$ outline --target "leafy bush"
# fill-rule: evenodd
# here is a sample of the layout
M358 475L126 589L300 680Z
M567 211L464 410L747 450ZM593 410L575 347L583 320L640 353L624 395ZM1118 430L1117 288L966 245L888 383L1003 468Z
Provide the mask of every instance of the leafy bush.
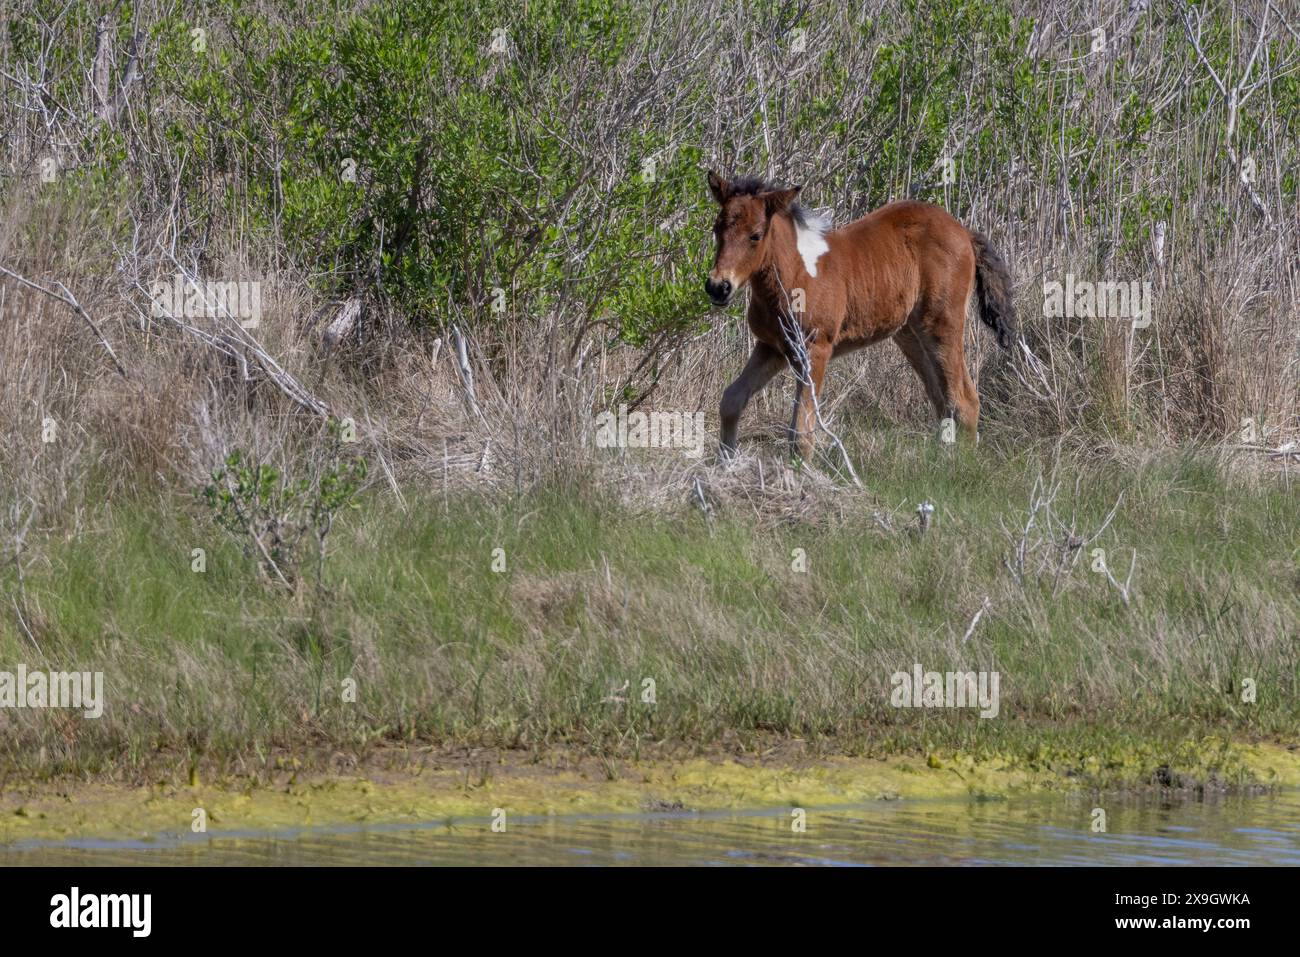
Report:
M273 581L288 588L297 588L308 543L314 544L318 588L322 582L326 542L341 509L355 506L354 498L366 476L367 466L363 457L341 457L341 430L333 426L325 459L313 476L291 480L269 464L256 462L241 449L230 452L223 465L213 471L211 482L202 493L216 523L244 544L247 556L258 559L260 570Z

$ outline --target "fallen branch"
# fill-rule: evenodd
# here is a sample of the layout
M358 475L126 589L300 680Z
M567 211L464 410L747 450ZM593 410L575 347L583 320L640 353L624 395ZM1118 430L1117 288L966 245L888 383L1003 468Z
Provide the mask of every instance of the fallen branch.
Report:
M362 299L357 296L346 301L324 331L322 338L326 347L331 349L335 347L353 331L362 313Z
M111 345L101 332L93 320L63 283L56 281L57 290L47 288L20 275L0 265L0 272L27 286L68 305L91 331L112 361L118 373L125 379L129 379L129 375L117 356Z
M963 645L971 638L984 612L990 608L991 604L989 599L986 595L982 601L981 605L974 615L961 641Z
M153 310L153 317L167 320L184 333L217 350L239 365L247 378L248 355L253 358L266 376L285 396L305 410L323 418L329 418L334 415L328 404L316 397L300 384L296 378L279 364L221 305L223 311L239 335L208 332L190 324L166 310ZM175 264L189 283L203 296L203 291L194 278L173 259ZM134 285L153 303L152 295L137 281Z
M1230 450L1256 452L1266 454L1272 459L1293 457L1300 460L1300 445L1293 441L1275 448L1263 445L1253 444L1240 444L1229 446Z
M467 340L459 327L455 326L452 331L455 339L455 366L461 380L467 402L474 414L482 421L487 422L476 400L472 366L469 362Z

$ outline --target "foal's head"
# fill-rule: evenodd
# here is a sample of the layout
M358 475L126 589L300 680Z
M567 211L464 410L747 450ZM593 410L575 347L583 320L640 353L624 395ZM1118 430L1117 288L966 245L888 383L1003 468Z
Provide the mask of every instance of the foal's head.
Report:
M742 178L727 182L711 170L708 175L709 187L720 208L714 227L716 250L714 265L705 283L705 289L711 301L718 306L726 306L734 295L767 262L770 226L774 217L790 209L800 191L800 186L781 190L757 178Z

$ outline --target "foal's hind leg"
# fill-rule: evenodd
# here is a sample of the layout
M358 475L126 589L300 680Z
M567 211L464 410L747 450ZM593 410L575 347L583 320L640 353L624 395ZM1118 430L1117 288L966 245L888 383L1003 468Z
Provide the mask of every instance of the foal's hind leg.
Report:
M895 334L894 340L921 380L927 395L933 405L937 417L942 418L949 414L947 399L937 365L927 348L923 345L919 335L911 326L905 326Z
M935 341L935 357L943 383L951 413L967 437L973 441L978 441L978 424L980 409L978 393L969 375L964 352L963 336L965 315L964 311L940 323L941 331Z
M764 387L786 364L785 357L775 349L758 341L741 375L725 389L720 404L721 432L721 453L725 456L735 451L737 444L738 425L740 417L753 395Z
M907 325L895 335L895 340L925 385L926 391L940 419L953 418L967 436L977 440L979 405L978 394L967 372L962 339L963 322L941 315L921 323Z

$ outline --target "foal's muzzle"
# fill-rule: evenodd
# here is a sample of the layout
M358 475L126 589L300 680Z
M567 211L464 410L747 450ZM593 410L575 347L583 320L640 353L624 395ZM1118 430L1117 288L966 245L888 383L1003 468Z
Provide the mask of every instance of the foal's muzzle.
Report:
M715 281L711 278L707 278L705 284L705 291L715 306L725 306L729 303L733 290L731 282L726 280Z

